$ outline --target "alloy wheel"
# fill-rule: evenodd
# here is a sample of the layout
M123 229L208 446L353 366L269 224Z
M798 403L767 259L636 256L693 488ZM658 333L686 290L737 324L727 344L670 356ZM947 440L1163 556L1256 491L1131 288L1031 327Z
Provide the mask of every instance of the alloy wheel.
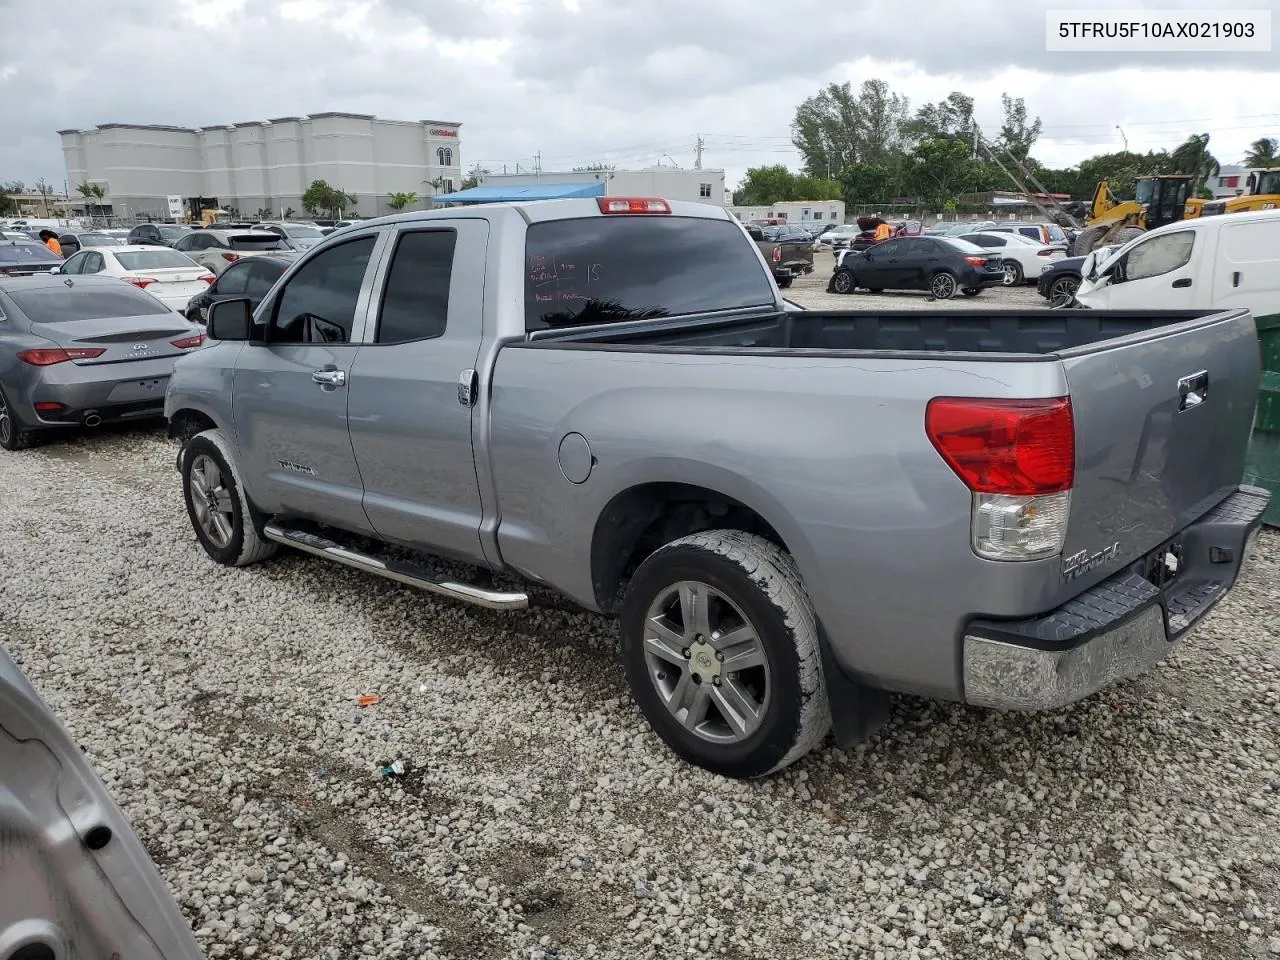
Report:
M219 465L209 455L201 454L194 459L189 473L191 503L201 529L213 545L220 549L228 546L232 538L234 518L231 493L225 485Z

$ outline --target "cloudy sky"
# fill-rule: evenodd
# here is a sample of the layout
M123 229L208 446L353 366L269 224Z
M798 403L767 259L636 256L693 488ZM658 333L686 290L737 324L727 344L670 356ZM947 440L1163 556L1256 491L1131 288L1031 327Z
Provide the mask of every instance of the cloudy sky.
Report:
M1280 136L1280 46L1267 53L1113 55L1045 52L1046 9L1271 9L1275 0L1067 2L1044 0L398 0L0 0L0 180L45 178L61 187L65 171L56 130L115 122L201 126L341 109L406 120L431 119L461 121L463 165L526 167L539 152L544 172L602 160L627 168L660 162L692 166L696 135L705 138L704 166L725 168L732 185L750 165L781 162L799 166L788 132L796 104L828 83L882 77L916 106L960 89L978 99L977 119L990 136L998 132L1001 91L1023 96L1045 127L1035 155L1050 166L1068 165L1093 154L1121 148L1121 126L1131 149L1172 147L1193 132L1210 132L1218 160L1234 163L1257 136Z

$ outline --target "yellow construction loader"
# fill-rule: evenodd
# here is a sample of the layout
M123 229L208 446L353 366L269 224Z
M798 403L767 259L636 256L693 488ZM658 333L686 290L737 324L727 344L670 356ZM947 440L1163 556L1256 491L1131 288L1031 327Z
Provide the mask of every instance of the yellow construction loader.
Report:
M1192 195L1196 178L1191 175L1175 174L1137 178L1134 200L1117 201L1106 180L1098 183L1084 227L1071 244L1071 256L1082 256L1101 246L1126 242L1149 229L1198 216L1205 201Z
M1247 188L1243 195L1205 202L1200 215L1204 216L1257 210L1274 209L1280 206L1280 168L1269 168L1251 171L1246 182Z

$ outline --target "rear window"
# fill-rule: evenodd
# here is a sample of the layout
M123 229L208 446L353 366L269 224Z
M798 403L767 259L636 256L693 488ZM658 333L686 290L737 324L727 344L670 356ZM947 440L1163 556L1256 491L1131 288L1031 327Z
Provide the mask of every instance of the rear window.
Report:
M159 249L152 251L120 252L114 255L125 269L130 271L139 270L177 268L184 268L193 269L199 266L181 252Z
M175 240L191 232L191 228L186 227L168 226L159 226L159 232L161 237L167 240Z
M35 290L9 291L9 296L32 323L57 323L93 319L168 314L172 310L153 297L122 281L117 289L113 286L71 287L59 286Z
M601 216L590 218L535 223L528 228L526 246L526 329L530 331L595 324L622 322L774 303L774 287L759 262L757 250L735 222L666 216Z
M1055 224L1050 224L1046 227L1050 242L1057 243L1066 242L1067 238L1065 233L1061 227Z
M42 263L59 257L42 244L31 242L2 242L0 246L0 262L7 263Z
M233 236L227 239L232 250L261 251L288 249L277 235L273 234L264 235L260 234L254 234Z
M987 256L987 250L975 244L957 237L936 237L937 241L958 251L965 255L978 255Z

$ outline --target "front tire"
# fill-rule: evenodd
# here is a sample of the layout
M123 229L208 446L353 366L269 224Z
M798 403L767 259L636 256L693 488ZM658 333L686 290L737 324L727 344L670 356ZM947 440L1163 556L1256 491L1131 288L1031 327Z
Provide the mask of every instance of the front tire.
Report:
M855 284L853 273L847 269L843 268L837 270L832 280L832 288L834 292L841 294L849 294L854 290Z
M1053 281L1050 286L1048 299L1052 306L1067 306L1074 301L1076 292L1080 284L1079 278L1068 276L1063 276Z
M659 548L640 565L627 587L620 610L621 654L629 684L642 713L665 743L684 760L720 775L742 779L766 776L789 765L819 745L831 726L830 710L823 677L815 613L791 556L765 538L731 530L693 534Z
M249 501L235 465L230 446L219 429L200 432L186 444L182 453L181 473L184 498L193 529L205 552L217 563L229 566L244 566L264 560L277 553L278 545L262 536L263 517Z

